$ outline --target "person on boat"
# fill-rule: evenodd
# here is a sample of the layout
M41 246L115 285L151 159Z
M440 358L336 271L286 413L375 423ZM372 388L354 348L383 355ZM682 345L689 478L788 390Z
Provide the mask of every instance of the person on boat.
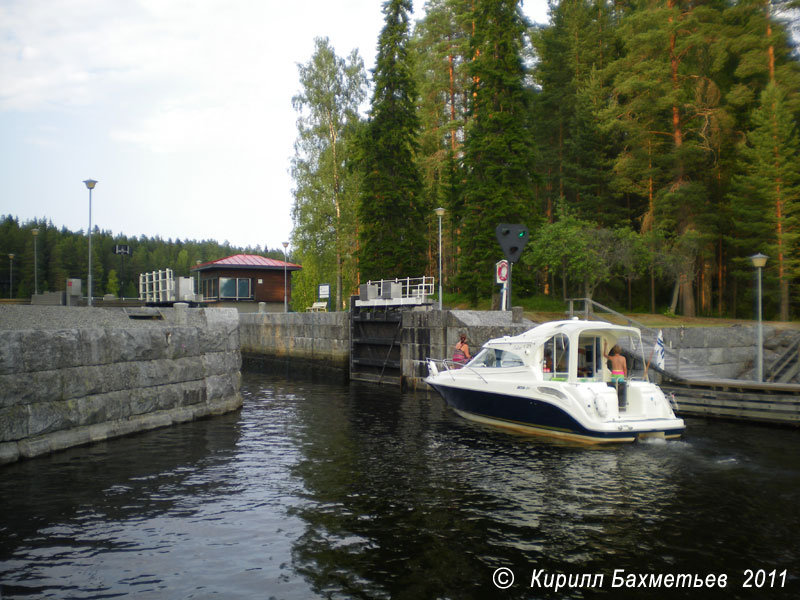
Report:
M611 362L611 382L617 390L620 411L626 407L626 388L625 384L627 373L627 362L618 344L613 346L609 355L607 351L607 345L605 342L603 356Z
M466 335L462 333L459 340L455 346L453 354L453 362L462 365L469 361L471 357Z

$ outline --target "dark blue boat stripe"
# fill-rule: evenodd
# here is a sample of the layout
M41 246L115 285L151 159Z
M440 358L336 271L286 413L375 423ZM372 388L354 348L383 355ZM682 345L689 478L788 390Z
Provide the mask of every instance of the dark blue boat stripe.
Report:
M495 393L433 385L434 389L444 398L447 404L460 411L480 417L522 426L535 427L598 439L630 438L640 433L631 431L599 432L588 429L562 409L549 403L534 399ZM677 435L683 432L681 428L663 429L665 435Z

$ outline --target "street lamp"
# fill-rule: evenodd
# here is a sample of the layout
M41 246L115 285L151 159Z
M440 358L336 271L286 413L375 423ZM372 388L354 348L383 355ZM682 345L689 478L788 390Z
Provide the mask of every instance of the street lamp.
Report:
M757 348L756 371L756 382L763 382L763 337L762 314L762 277L761 270L765 267L768 257L762 253L758 253L749 257L751 262L757 273Z
M196 281L196 296L200 297L199 296L201 292L200 283L200 272L199 267L201 263L201 259L197 259L196 262L196 270L197 274Z
M84 183L89 191L89 240L88 275L87 279L88 289L88 306L92 306L92 191L96 185L97 181L88 178Z
M38 254L37 241L39 232L39 228L32 229L32 234L34 238L34 268L35 290L35 295L38 295L39 292L38 287Z
M284 265L284 312L288 314L288 307L287 284L287 248L289 244L288 242L282 242L284 250L284 258L285 256Z
M434 210L438 218L438 230L439 252L439 287L438 291L439 301L439 310L443 310L442 287L442 218L446 210L442 207L438 207Z
M13 260L16 254L10 253L8 254L9 260L9 299L13 299Z

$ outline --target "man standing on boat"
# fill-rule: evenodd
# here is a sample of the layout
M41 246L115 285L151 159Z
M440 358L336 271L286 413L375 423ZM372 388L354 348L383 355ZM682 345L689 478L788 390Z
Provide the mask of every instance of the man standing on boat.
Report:
M611 382L617 390L619 405L620 410L624 410L626 406L626 389L625 384L627 373L627 362L625 358L622 354L619 345L613 345L610 356L607 351L607 343L604 341L604 349L603 356L611 362Z

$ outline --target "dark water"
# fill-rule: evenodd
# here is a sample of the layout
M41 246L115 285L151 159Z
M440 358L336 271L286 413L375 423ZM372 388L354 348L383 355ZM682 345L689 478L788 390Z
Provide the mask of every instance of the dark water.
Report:
M516 436L470 424L449 412L437 397L359 385L341 386L246 373L244 380L245 405L240 413L134 436L0 468L0 598L409 598L800 598L800 431L691 420L684 441L590 449ZM725 588L643 588L639 577L686 574L727 576ZM510 569L515 583L501 591L492 581L499 568ZM634 587L612 587L615 568L634 575ZM748 568L754 572L752 588L743 588ZM508 583L508 572L497 572L498 582ZM558 573L568 585L554 590Z

